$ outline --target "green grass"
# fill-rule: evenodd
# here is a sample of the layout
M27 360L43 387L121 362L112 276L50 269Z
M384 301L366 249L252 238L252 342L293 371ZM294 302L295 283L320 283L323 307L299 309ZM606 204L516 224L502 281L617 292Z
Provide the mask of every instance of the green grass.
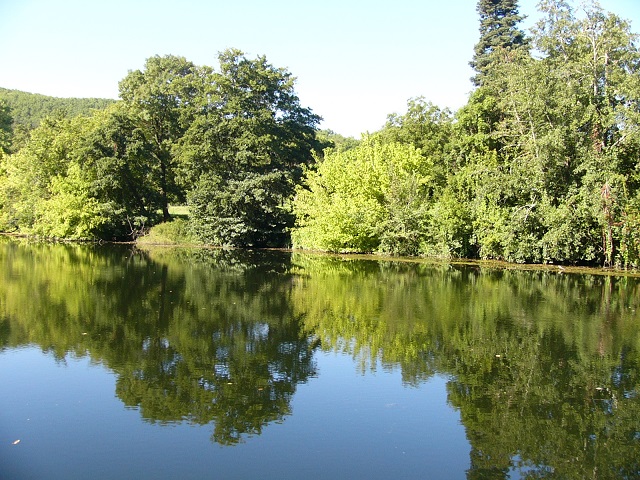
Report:
M187 219L189 218L190 211L189 213L189 207L185 205L172 205L170 206L169 207L169 213L172 217L176 218Z
M141 245L166 245L195 244L199 243L193 236L189 229L189 224L187 218L179 218L176 214L173 220L153 226L149 231L149 233L137 239L137 243Z

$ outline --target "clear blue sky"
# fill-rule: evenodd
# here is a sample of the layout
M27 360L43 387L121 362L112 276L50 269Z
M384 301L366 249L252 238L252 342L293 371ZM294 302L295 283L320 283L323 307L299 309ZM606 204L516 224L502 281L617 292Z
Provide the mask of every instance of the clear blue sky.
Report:
M274 66L287 68L297 79L296 90L303 104L325 118L322 126L343 134L359 137L362 132L379 130L390 113L403 113L410 97L422 96L437 105L455 110L465 103L471 90L469 61L478 38L478 20L475 0L428 1L424 0L178 0L0 0L0 87L62 97L118 97L118 83L129 71L142 68L147 57L168 54L181 55L197 64L217 67L217 53L229 47L239 48L251 57L264 54ZM631 21L633 32L640 32L640 0L601 0L601 7ZM530 16L522 28L528 28L536 18L536 0L520 0L520 13Z

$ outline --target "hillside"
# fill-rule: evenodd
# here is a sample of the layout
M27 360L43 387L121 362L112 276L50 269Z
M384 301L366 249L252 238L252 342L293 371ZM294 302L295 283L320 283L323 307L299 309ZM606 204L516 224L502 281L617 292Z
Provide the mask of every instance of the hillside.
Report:
M42 119L49 115L61 112L70 117L90 113L91 110L105 108L110 104L116 101L111 99L87 98L60 98L8 89L0 88L0 100L4 100L11 109L11 115L14 125L23 125L30 129L36 127Z

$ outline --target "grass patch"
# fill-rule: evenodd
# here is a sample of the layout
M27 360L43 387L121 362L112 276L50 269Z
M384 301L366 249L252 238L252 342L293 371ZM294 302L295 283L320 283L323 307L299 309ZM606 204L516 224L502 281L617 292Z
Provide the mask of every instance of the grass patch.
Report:
M170 221L156 225L150 229L148 234L137 239L137 243L141 245L168 245L191 244L199 243L191 233L187 218L175 218Z
M185 205L170 205L168 208L170 214L173 218L188 219L190 214L189 207Z

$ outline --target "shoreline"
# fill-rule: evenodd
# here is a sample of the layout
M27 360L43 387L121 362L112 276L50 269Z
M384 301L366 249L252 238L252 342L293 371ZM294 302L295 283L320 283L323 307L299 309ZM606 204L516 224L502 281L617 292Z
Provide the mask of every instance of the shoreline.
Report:
M612 267L579 266L571 265L514 263L498 260L465 259L459 258L417 257L395 256L385 254L367 253L343 253L291 248L260 247L242 248L190 243L146 243L138 241L79 240L59 239L45 239L25 234L0 232L0 237L15 239L21 239L35 243L53 243L87 245L130 245L141 250L148 250L158 248L179 248L223 250L275 251L337 258L345 261L362 260L458 266L462 266L503 270L537 271L560 274L581 274L640 278L640 270L625 270Z

